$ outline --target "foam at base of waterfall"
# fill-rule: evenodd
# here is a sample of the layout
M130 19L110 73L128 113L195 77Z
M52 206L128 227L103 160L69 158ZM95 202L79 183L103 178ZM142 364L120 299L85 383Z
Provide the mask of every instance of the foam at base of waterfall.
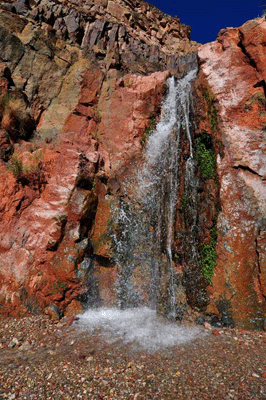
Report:
M123 342L136 344L149 351L154 351L173 346L181 345L204 335L202 328L196 327L189 327L170 322L156 315L156 311L150 309L146 307L122 310L114 308L104 308L91 310L87 310L84 314L79 315L78 326L87 330L92 334L97 329L101 329L101 336L110 343L123 339Z

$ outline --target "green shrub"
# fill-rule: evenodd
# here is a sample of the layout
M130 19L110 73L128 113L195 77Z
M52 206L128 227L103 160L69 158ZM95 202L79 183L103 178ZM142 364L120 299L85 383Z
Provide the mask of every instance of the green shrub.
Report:
M195 138L195 153L200 165L202 178L207 179L212 179L215 177L216 173L216 156L214 148L212 143L212 139L211 136L206 133L205 133Z
M265 95L261 92L257 92L253 94L249 100L245 102L244 107L246 111L250 111L255 103L258 103L265 111L266 105Z
M65 282L57 281L57 287L60 289L67 290L68 286L67 282Z
M142 146L144 146L148 140L149 137L154 130L156 126L156 120L154 116L152 117L151 117L149 125L145 130L143 134L141 142Z
M213 275L215 266L216 266L216 262L217 256L215 248L216 242L212 237L211 240L209 244L204 244L200 253L201 258L200 261L201 270L208 283L211 284L212 282L211 280Z
M9 160L6 167L11 172L18 182L24 186L29 186L37 190L41 190L46 183L45 173L44 175L42 160L41 162L40 160L44 154L40 153L35 153L31 164L24 166L22 161L18 157L17 155L13 154Z
M204 244L201 249L200 254L200 262L201 270L204 276L208 282L209 284L213 284L211 280L213 275L215 266L216 266L217 254L215 249L217 241L218 236L217 227L217 223L219 211L217 208L216 215L212 218L213 226L211 230L210 229L211 239L209 244Z
M180 212L184 212L186 208L187 204L187 198L184 194L180 199L180 203L179 210Z
M7 169L12 173L14 177L18 179L22 176L23 172L23 164L21 160L20 161L16 155L13 155L9 161L7 165Z

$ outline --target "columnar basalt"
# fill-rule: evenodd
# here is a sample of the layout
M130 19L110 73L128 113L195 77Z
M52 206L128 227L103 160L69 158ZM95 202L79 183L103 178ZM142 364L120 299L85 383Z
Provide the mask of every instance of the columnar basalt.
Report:
M179 59L180 55L190 54L197 50L198 44L189 40L190 32L190 27L180 23L180 19L170 17L144 1L123 1L102 0L75 2L77 1L50 1L44 0L28 2L23 0L15 1L11 0L1 7L25 16L41 23L45 22L58 37L72 44L79 45L91 57L95 57L98 63L104 68L112 68L141 73L149 73L155 70L171 69L176 73L187 69L187 62Z

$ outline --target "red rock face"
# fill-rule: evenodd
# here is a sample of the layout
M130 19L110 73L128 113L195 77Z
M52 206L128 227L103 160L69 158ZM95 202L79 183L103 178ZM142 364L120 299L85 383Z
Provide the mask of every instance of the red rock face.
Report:
M101 119L97 133L103 149L109 153L112 172L114 174L123 166L128 164L128 162L141 153L142 147L141 142L142 136L145 130L149 125L151 117L157 115L162 98L162 94L165 82L170 72L166 71L154 73L149 76L143 76L127 75L120 79L116 88L112 90L113 83L106 82L103 88L99 102L98 108Z
M265 252L264 244L265 228L265 205L266 191L265 178L266 174L265 141L265 133L264 129L266 121L265 102L265 53L262 49L265 40L266 24L265 19L258 19L248 22L239 28L221 31L216 41L202 46L199 50L200 74L204 75L215 96L216 104L218 111L219 135L224 147L224 155L217 158L220 187L221 210L218 220L217 265L213 279L213 286L210 290L211 300L207 311L211 312L218 308L221 313L230 314L236 325L245 328L263 328L266 308L265 299L265 270L264 266Z
M139 29L131 43L144 58L152 56L148 64L149 76L134 75L129 72L140 69L136 62L125 56L127 39L135 30L123 28L116 22L127 9L110 2L106 17L110 22L103 22L102 7L107 5L97 1L93 10L89 7L83 12L70 2L61 7L61 12L54 14L53 7L58 8L54 3L49 11L44 1L45 22L36 25L32 19L39 19L39 8L30 9L32 20L24 16L29 12L25 1L16 10L21 16L12 13L11 1L0 9L0 34L7 39L1 42L0 69L0 185L1 194L0 205L0 312L16 315L29 311L39 312L51 304L69 315L80 309L79 304L86 301L88 291L94 303L115 304L115 292L116 269L111 260L112 254L111 241L108 237L112 206L121 183L132 167L132 161L141 158L142 147L141 142L145 130L159 109L168 72L155 72L159 54L155 48L151 53L149 45L139 51ZM153 22L159 30L169 30L171 24L173 33L180 31L180 40L175 38L170 46L178 47L182 53L188 48L190 53L193 46L188 39L189 30L177 21L166 18L164 27L157 26L160 11ZM50 27L55 24L56 34ZM153 38L154 45L158 42L158 38ZM119 41L120 55L116 48Z
M97 301L107 304L115 304L115 288L116 270L109 260L112 255L110 243L110 239L106 239L111 216L110 205L114 200L107 192L107 180L130 163L131 159L141 155L141 141L143 133L149 123L151 115L157 112L168 72L156 73L146 77L131 75L124 77L130 84L126 88L119 78L106 81L102 89L103 73L96 67L85 68L87 63L83 61L69 74L79 74L80 86L74 89L69 81L64 82L59 98L55 98L51 105L43 114L38 129L48 143L45 145L41 138L36 144L20 141L8 165L13 166L9 171L5 165L1 164L1 196L0 245L1 279L0 299L3 312L17 315L27 311L37 312L52 304L57 306L69 315L78 309L77 303L88 290L92 270L86 266L94 256L93 275L97 282L95 286L99 292ZM51 127L58 135L58 144L49 144ZM22 171L18 176L13 168L16 159L21 163ZM59 120L53 120L61 106L61 114ZM72 93L71 103L66 97Z
M40 7L28 8L27 2L7 2L0 11L0 34L4 39L0 46L0 312L15 315L46 310L58 317L61 311L70 316L80 311L86 301L96 304L115 305L117 268L113 263L112 223L112 208L117 207L118 197L123 195L123 185L132 175L141 159L145 132L152 120L157 120L169 72L179 76L188 68L177 56L188 53L184 58L189 62L198 44L189 41L189 29L178 20L167 17L141 0L134 8L127 2L98 0L88 2L83 0L84 11L71 1L60 4L42 1ZM181 283L185 272L187 281L194 279L199 292L186 293L192 303L209 314L217 314L243 328L263 328L265 316L266 276L266 188L265 129L266 123L265 78L265 57L266 23L264 19L257 19L237 28L222 31L215 42L202 46L198 53L200 68L198 82L213 93L217 115L212 115L205 102L197 106L200 122L197 134L207 131L212 136L217 155L218 188L213 177L200 188L199 242L209 244L217 212L218 196L221 210L218 217L217 266L206 297L206 283L202 277L196 279L189 253L185 256L181 254L189 243L185 238L185 216L176 219L175 268ZM189 155L189 142L181 144L183 166ZM144 285L141 272L135 270L136 285ZM185 186L184 177L180 178L180 195ZM128 183L128 194L135 191ZM182 212L181 196L177 206ZM11 13L13 3L17 14ZM201 292L201 301L195 298Z

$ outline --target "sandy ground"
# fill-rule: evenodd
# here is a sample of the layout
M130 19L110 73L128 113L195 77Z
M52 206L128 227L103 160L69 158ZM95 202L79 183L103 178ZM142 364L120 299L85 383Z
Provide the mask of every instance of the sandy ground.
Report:
M134 343L128 343L114 337L103 338L99 329L92 334L77 327L75 321L70 325L70 320L64 319L57 323L41 316L33 316L21 319L0 319L0 399L148 399L171 399L202 400L206 399L225 400L266 400L266 332L246 332L238 330L206 328L201 336L189 343L171 346L151 352Z

